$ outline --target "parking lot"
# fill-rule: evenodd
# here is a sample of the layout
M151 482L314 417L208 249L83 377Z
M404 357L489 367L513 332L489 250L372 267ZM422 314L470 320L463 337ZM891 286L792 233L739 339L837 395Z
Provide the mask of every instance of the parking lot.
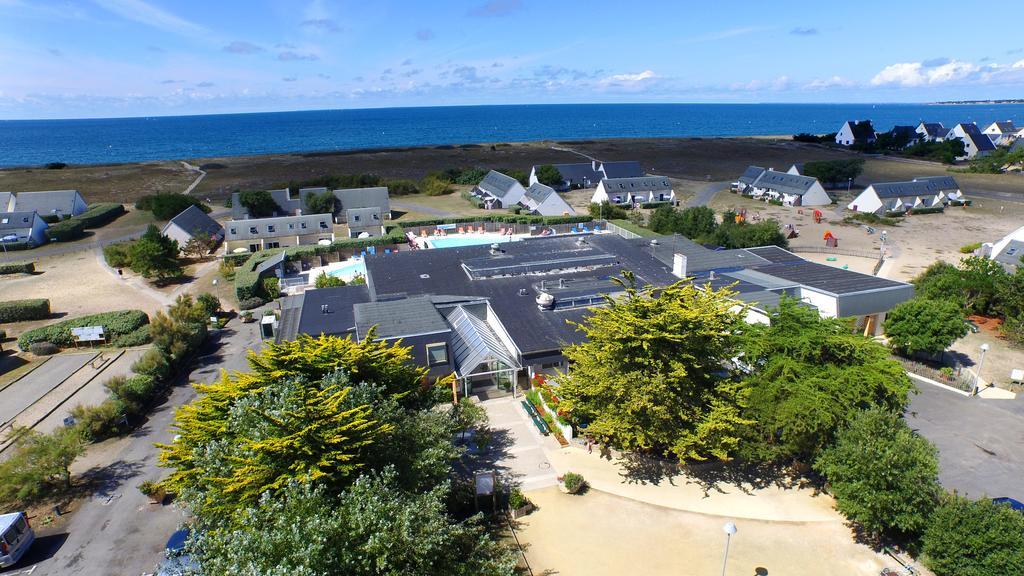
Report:
M1024 501L1024 400L1019 394L1016 400L994 400L966 397L935 386L919 384L920 393L913 398L907 414L907 423L937 445L940 453L940 480L946 488L972 498L1005 496Z

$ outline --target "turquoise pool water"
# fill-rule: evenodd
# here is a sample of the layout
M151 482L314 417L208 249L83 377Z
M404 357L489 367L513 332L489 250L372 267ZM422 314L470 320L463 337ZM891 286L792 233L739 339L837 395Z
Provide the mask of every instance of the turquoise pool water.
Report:
M348 280L356 275L366 275L366 267L364 262L360 260L361 261L354 261L342 267L337 268L327 273L329 276L338 277Z
M454 236L432 237L427 241L432 248L442 248L459 247L508 242L518 240L516 238L505 235L494 235L488 236L452 235Z

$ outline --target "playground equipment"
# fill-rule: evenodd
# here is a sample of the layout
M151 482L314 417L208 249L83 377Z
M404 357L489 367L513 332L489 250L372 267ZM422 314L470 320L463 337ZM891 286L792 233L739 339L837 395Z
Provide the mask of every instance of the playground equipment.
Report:
M825 243L826 247L834 248L838 247L838 239L830 231L826 231L823 236Z
M822 213L820 210L816 209L813 212L813 218L815 223L821 223L822 219Z

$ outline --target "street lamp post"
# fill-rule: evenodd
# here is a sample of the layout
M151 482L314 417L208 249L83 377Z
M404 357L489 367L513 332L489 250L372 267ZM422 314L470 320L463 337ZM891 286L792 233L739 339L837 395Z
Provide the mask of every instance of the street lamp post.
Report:
M723 531L726 533L727 537L723 561L722 576L725 576L730 542L731 540L731 536L737 532L737 526L732 522L728 522L723 525Z
M989 350L989 346L986 342L980 346L981 353L981 357L979 361L978 370L975 379L973 388L972 395L977 395L979 391L978 389L986 352Z
M848 191L849 193L852 187L852 178L848 178Z

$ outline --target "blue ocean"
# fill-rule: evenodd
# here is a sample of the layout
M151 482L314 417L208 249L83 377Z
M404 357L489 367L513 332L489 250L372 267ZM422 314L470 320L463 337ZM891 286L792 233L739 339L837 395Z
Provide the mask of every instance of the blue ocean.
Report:
M374 148L518 141L656 137L711 137L834 132L848 119L872 119L877 130L886 130L897 124L916 124L923 120L953 125L958 122L976 122L983 127L995 120L1012 120L1024 126L1024 105L830 104L570 104L432 107L309 111L188 116L66 120L0 120L0 167L38 165L53 162L76 164L112 163L292 152L330 151Z

